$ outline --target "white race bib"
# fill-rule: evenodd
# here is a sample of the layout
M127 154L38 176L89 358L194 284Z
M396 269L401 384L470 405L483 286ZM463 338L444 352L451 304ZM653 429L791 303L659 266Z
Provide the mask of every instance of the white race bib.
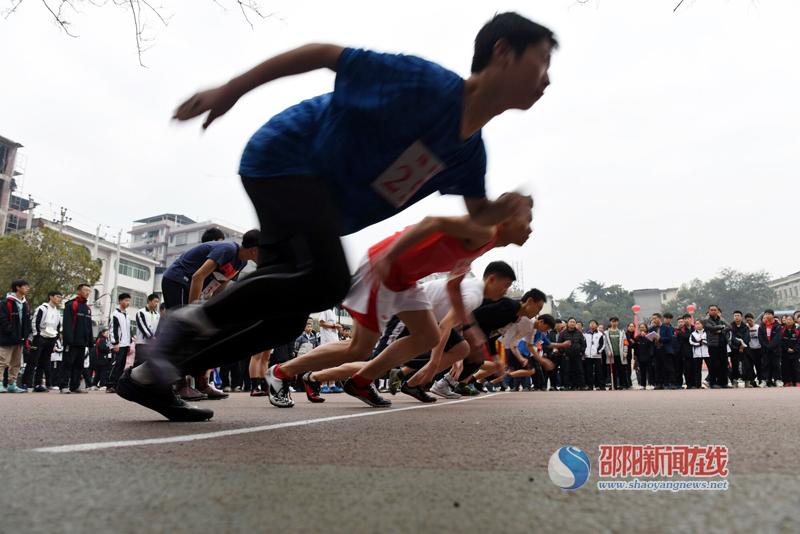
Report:
M444 164L420 141L417 141L406 150L372 183L372 188L396 208L403 206L429 179L445 168Z

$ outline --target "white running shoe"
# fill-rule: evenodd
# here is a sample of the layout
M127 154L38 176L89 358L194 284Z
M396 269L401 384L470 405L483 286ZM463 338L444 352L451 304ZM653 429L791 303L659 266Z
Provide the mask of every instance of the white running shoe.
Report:
M452 388L450 384L443 378L434 383L434 385L430 388L430 392L440 397L447 399L458 399L463 396L455 392Z
M782 380L776 380L775 383L776 383L776 387L784 387L784 384Z
M767 385L766 381L762 380L758 383L758 387L761 388L766 388L767 386Z
M294 403L291 397L289 381L282 380L274 376L274 366L268 369L265 377L268 387L269 402L274 406L280 408L290 408L294 406Z

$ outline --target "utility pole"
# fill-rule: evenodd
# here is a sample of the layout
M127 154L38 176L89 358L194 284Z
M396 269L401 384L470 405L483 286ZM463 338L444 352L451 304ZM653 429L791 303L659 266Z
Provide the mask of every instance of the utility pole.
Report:
M68 209L62 206L60 209L59 232L63 234L64 230L64 224L72 220L71 217L67 216Z
M117 242L116 258L114 264L114 283L111 296L111 300L110 309L114 308L119 291L117 286L118 282L119 269L121 257L121 242L122 230L120 229L118 233Z
M92 259L97 259L99 256L99 244L101 225L98 225L96 229L96 233L94 239L94 243Z
M33 198L29 193L28 198L28 215L26 221L26 232L30 232L32 228L35 207L38 205L33 199Z

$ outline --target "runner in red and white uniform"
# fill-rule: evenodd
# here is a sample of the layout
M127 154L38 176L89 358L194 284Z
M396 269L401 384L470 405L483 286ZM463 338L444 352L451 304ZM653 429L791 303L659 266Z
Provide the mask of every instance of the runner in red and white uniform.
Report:
M391 402L379 396L372 380L414 356L432 350L440 340L439 329L427 297L416 281L433 273L450 272L457 278L467 271L471 262L492 248L525 243L530 235L531 211L525 210L496 226L489 227L478 225L468 217L428 217L379 243L369 250L368 257L357 270L344 305L349 310L357 325L352 341L323 345L301 357L269 369L267 373L270 403L278 407L292 407L293 402L289 393L290 380L296 375L334 367L349 362L365 360L370 356L385 323L394 315L399 316L411 334L394 343L345 383L345 391L372 406L390 406ZM460 298L460 291L453 291L453 304L460 324L471 325ZM463 332L470 344L480 344L482 339L477 328L469 328Z

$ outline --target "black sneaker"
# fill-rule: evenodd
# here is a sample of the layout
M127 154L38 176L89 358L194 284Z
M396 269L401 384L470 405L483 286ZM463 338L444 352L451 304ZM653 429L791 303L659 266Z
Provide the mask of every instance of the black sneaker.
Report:
M400 391L424 403L432 403L437 401L436 397L430 395L420 386L410 386L405 382L403 382Z
M344 392L352 396L373 407L390 407L392 402L380 396L375 386L372 382L367 386L362 388L357 386L352 379L349 379L344 382Z
M392 369L388 375L389 391L392 395L396 395L400 389L402 385L404 377L404 374L401 369Z
M39 384L40 385L35 386L33 390L34 392L39 393L45 393L49 392L48 388L43 385Z
M187 403L178 396L171 386L149 385L143 385L135 382L130 376L131 370L127 369L117 382L116 390L118 395L126 400L140 404L159 413L171 421L178 422L193 422L209 420L213 417L213 411L196 407Z
M488 391L486 387L483 383L479 382L476 381L474 384L474 388L478 391L482 393L487 393Z
M313 403L321 403L326 400L320 396L321 383L317 381L315 381L310 378L312 372L308 372L302 375L302 381L303 387L309 401Z
M474 396L479 395L478 391L466 384L459 382L454 389L456 393L458 393L463 396Z

